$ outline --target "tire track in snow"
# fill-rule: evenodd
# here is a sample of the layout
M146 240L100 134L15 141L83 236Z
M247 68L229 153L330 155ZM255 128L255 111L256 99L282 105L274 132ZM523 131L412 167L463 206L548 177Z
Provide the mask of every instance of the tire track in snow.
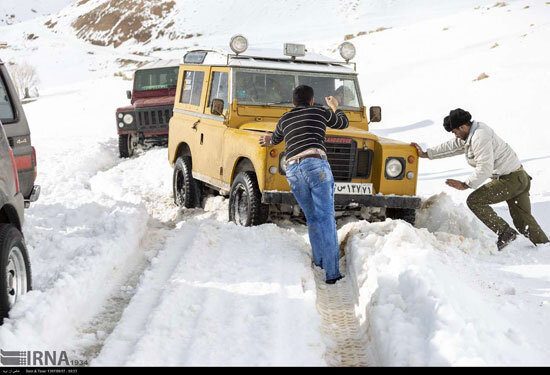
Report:
M322 319L320 329L327 343L324 358L328 366L349 367L356 367L377 366L378 360L370 345L370 340L366 324L361 323L355 309L357 302L358 291L353 279L350 275L345 254L342 252L339 266L342 274L347 276L333 285L326 284L324 271L312 263L316 286L316 300L317 310ZM291 220L277 224L288 228L288 222L294 223L289 227L294 227L304 245L309 247L307 227L300 222L298 226ZM354 220L350 218L345 218L337 222L338 226ZM340 247L344 246L347 241L347 236L345 236Z
M103 307L86 326L80 329L80 335L84 344L78 348L80 355L89 361L97 357L111 333L115 330L128 306L137 292L137 288L151 266L151 261L158 261L159 254L165 247L166 241L173 235L173 231L179 222L196 218L206 219L220 214L215 212L206 212L201 209L191 209L182 211L173 204L171 196L165 192L158 191L145 184L140 184L141 179L133 180L136 175L140 175L147 166L147 161L153 157L151 153L141 152L136 156L122 160L111 168L100 170L91 180L91 189L96 191L124 204L128 204L126 200L133 202L137 200L144 205L149 216L147 227L141 238L133 258L129 259L120 282L114 286L115 290L106 300ZM169 278L173 270L166 270L165 275L157 280L156 285L163 285ZM170 262L174 265L178 263L178 258L171 258ZM146 310L152 310L154 306L154 297L152 303ZM135 328L136 332L140 329L139 323ZM164 159L164 150L160 150ZM156 297L160 299L160 290ZM156 149L152 153L160 151ZM146 320L148 316L142 316ZM99 177L97 181L92 180Z
M132 259L130 264L127 264L127 275L124 282L120 283L118 290L107 299L105 304L103 310L98 313L81 332L82 337L89 337L87 345L80 348L80 353L83 358L89 361L97 356L101 350L107 337L113 332L120 320L126 308L135 294L140 280L143 274L151 264L151 258L157 255L162 249L170 232L175 226L170 223L163 223L157 220L150 218L148 222L147 231L141 240L139 248L136 252L136 258Z
M148 216L146 231L141 236L138 247L126 264L123 277L119 278L119 284L114 286L115 291L106 300L101 310L80 330L80 334L82 343L78 349L79 354L89 362L99 354L106 340L116 327L120 320L126 308L130 303L137 290L136 289L143 275L151 265L151 260L155 258L164 247L166 240L170 237L170 233L182 218L178 213L174 218L166 220L165 211L172 211L167 216L174 216L174 207L169 207L170 199L155 192L144 194L138 190L137 194L141 202L145 206ZM92 181L99 176L108 176L112 174L118 176L132 174L133 166L147 155L147 151L142 151L132 158L122 159L111 167L98 170L95 176L89 180ZM120 202L126 204L124 195L130 193L135 196L134 188L139 186L125 186L121 184L115 189L108 188L103 189L91 183L89 188Z
M302 364L321 365L324 348L318 328L320 323L315 307L315 289L309 258L296 243L296 237L273 225L249 228L242 228L229 223L206 219L197 215L194 219L177 226L177 236L172 238L144 276L139 288L112 335L107 340L99 356L92 364L101 366L140 365L275 365Z
M367 334L355 313L354 290L349 275L333 285L326 285L324 271L314 266L314 271L317 290L317 307L322 319L321 331L329 340L325 354L325 359L329 366L364 367L370 365L367 356ZM346 269L345 256L340 261L340 269Z

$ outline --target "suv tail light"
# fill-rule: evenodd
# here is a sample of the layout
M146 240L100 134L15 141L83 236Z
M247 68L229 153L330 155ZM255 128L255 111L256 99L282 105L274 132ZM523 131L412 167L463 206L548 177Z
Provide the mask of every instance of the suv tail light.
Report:
M32 150L33 154L34 172L34 178L36 181L37 173L37 160L35 147L33 145Z
M16 163L11 147L10 146L9 151L10 159L12 164L12 168L14 176L15 184L15 189L16 193L19 192L19 182L17 170Z

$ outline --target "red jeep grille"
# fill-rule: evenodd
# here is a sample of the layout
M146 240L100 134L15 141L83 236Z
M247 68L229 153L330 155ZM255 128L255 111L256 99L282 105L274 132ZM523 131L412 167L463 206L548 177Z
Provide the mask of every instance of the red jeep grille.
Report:
M161 108L154 108L145 110L141 110L141 109L137 111L137 124L140 131L151 131L168 130L168 125L169 121L173 114L172 108L163 107Z

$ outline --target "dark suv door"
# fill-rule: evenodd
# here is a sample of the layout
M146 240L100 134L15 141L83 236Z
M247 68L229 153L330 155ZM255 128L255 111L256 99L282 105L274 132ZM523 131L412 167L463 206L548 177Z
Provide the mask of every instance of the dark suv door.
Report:
M29 126L23 109L4 63L0 59L0 122L2 122L5 132L8 138L8 142L13 151L14 156L19 179L20 190L27 202L32 201L33 189L36 176L36 155L31 143Z

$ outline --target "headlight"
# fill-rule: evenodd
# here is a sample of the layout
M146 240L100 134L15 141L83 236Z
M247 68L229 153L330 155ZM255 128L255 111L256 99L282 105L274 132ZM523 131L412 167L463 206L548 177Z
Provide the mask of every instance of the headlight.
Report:
M124 123L128 125L132 123L134 120L134 119L133 115L129 114L125 114L127 115L124 115L123 119Z
M230 41L230 47L237 55L241 53L245 52L248 47L248 43L247 39L243 36L239 34L232 37Z
M339 50L340 54L345 61L347 62L355 57L356 51L356 50L353 44L349 42L344 42L339 46Z
M391 158L387 160L386 165L386 173L388 177L392 178L396 178L401 175L401 174L403 170L403 166L401 162L397 159L393 158Z
M279 167L282 172L284 172L281 174L285 174L286 172L286 156L283 152L280 157L280 162Z

